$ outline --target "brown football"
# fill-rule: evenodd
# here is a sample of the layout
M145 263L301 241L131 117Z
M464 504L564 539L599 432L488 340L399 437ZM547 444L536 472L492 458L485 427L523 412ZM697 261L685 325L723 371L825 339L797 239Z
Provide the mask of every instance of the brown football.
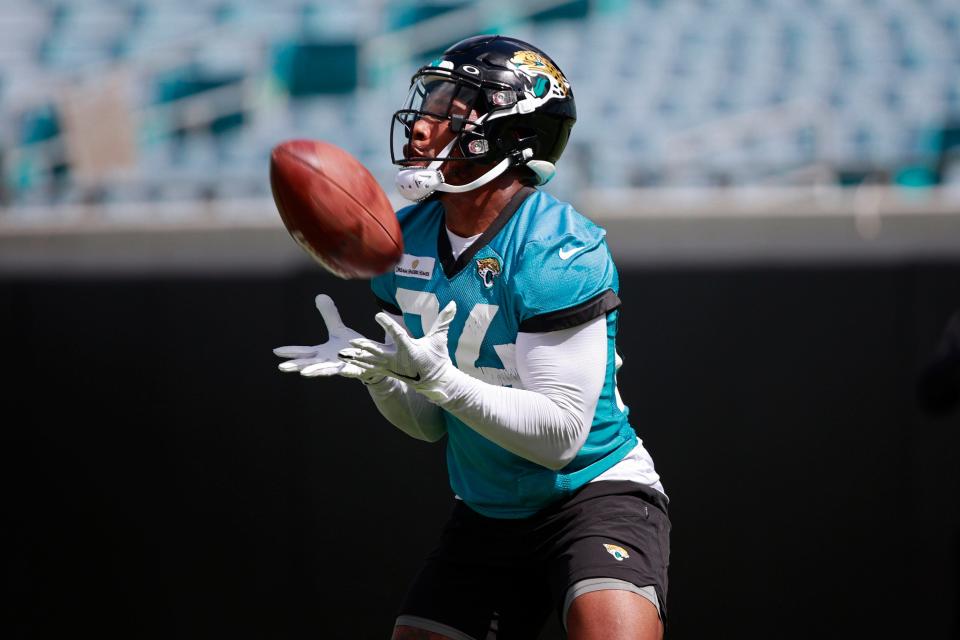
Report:
M290 140L277 145L272 151L270 173L272 192L282 220L294 240L325 268L340 278L371 278L390 270L401 258L403 251L401 230L395 213L385 193L367 169L348 152L332 144L311 140Z

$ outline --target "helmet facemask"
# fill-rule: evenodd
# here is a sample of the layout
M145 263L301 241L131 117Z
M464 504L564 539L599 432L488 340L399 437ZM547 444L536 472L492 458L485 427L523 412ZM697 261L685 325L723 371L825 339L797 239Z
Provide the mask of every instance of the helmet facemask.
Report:
M499 109L508 108L516 101L515 93L507 87L484 87L480 82L442 69L427 68L414 75L404 108L394 114L391 130L391 155L393 163L401 167L397 176L397 186L402 196L415 201L423 200L437 190L447 192L460 192L469 191L488 183L506 171L515 160L500 152L490 137L488 118ZM454 135L444 148L429 155L419 155L412 145L415 125L421 119L449 122L449 131ZM498 164L478 178L464 185L452 185L447 183L441 168L446 162L467 162L482 165Z
M415 166L427 161L492 162L491 142L485 138L485 122L489 110L486 97L478 82L430 68L415 75L403 108L394 113L391 129L391 158L393 163L404 167ZM422 119L448 122L449 130L454 136L453 145L446 150L429 155L418 155L411 145L415 124Z

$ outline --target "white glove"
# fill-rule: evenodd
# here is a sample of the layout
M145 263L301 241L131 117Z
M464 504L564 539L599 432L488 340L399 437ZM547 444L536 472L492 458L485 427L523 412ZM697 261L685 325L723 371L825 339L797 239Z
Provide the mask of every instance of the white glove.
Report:
M436 402L446 399L445 386L446 373L454 369L448 353L447 338L449 327L456 313L456 304L452 300L440 313L424 337L417 339L410 337L404 328L384 312L378 313L374 319L384 328L389 343L383 344L362 337L349 340L351 347L344 349L338 354L343 362L364 371L366 375L385 375L401 380ZM389 344L390 337L395 344Z
M279 369L284 372L298 372L307 377L326 377L338 375L350 378L358 378L369 385L383 378L382 374L369 372L368 367L347 363L337 357L338 352L348 346L350 340L365 339L362 335L344 325L335 304L329 296L320 293L314 300L328 330L329 338L327 342L313 346L283 346L272 350L278 357L290 359L280 364Z

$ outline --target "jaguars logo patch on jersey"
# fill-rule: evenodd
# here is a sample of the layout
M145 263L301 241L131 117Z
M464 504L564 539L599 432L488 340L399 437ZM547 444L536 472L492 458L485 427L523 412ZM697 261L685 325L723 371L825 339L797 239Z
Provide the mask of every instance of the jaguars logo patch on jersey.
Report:
M500 275L501 271L500 262L495 258L490 257L477 260L477 272L487 289L493 286L495 277Z

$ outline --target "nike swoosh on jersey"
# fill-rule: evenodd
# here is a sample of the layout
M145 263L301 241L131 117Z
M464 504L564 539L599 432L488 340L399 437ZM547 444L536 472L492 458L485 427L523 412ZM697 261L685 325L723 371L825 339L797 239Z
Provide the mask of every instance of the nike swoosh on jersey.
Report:
M586 248L584 245L579 247L575 247L568 251L565 251L562 247L558 252L561 260L566 260L568 259L578 252Z

